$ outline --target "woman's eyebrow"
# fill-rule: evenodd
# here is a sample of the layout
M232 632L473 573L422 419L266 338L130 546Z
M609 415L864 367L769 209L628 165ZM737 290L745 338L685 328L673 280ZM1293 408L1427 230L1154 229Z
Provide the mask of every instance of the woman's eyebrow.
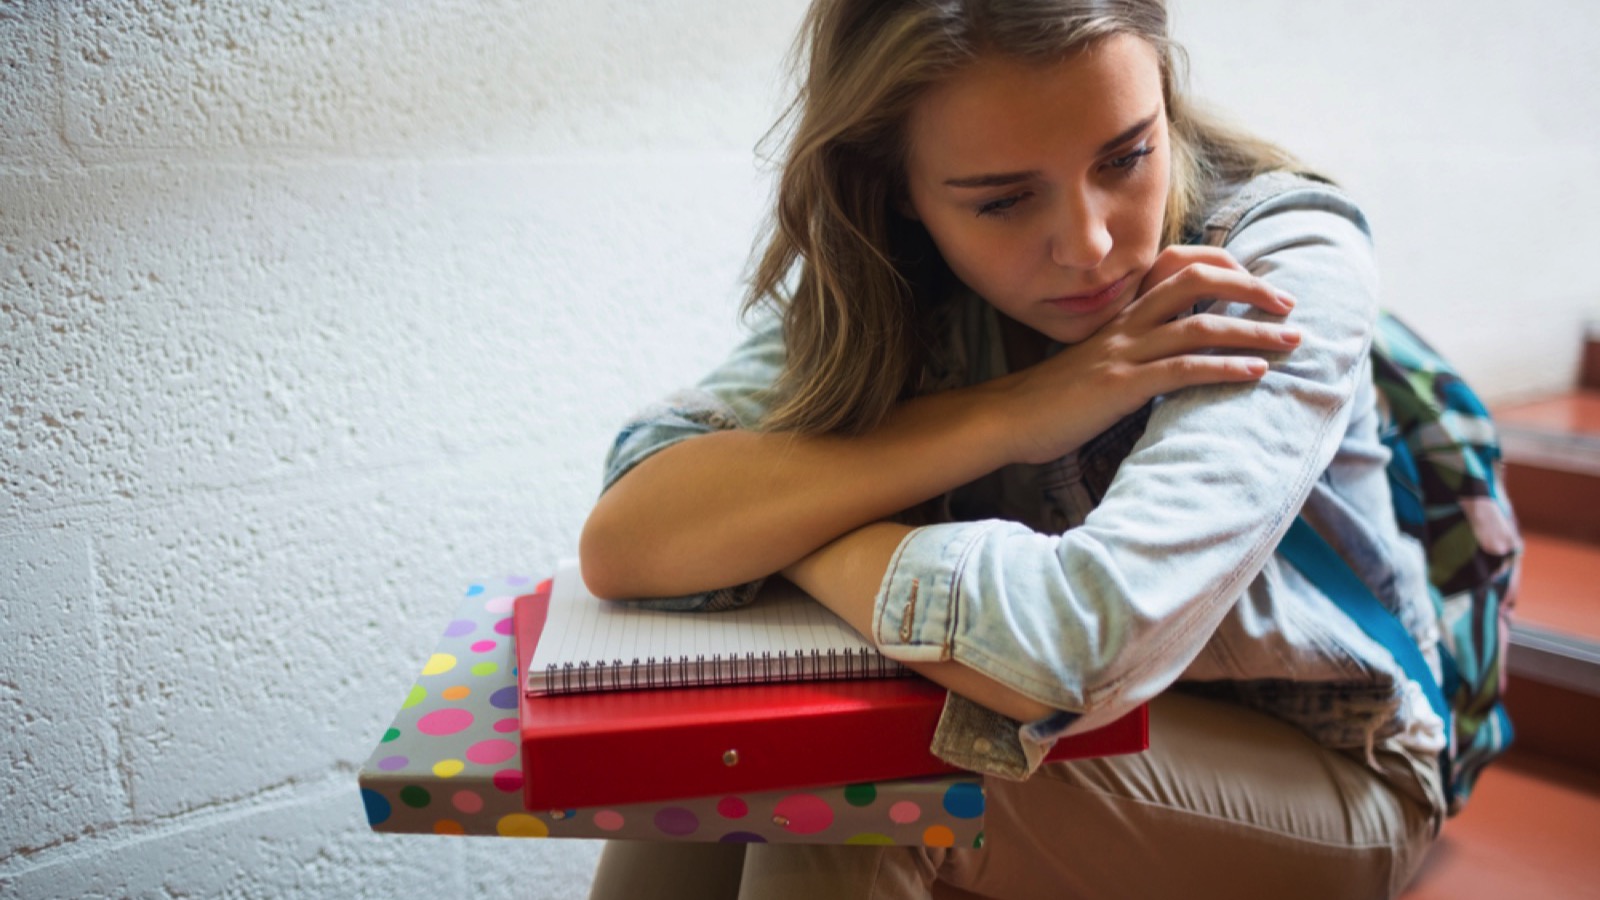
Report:
M1041 174L1037 169L1013 172L991 173L947 179L942 183L947 186L959 188L985 188L1010 185L1036 178ZM1111 152L1152 126L1161 113L1158 109L1103 144L1096 152L1097 156Z
M943 183L947 186L962 188L978 188L1002 186L1021 182L1036 178L1041 174L1038 170L1003 173L995 173L948 179Z
M1116 149L1121 145L1131 140L1154 124L1160 113L1158 109L1149 115L1137 122L1102 145L1096 155L1103 155Z

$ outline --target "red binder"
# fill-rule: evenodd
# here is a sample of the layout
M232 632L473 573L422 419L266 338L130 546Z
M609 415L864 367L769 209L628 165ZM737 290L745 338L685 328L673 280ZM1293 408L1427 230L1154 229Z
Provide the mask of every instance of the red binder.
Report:
M929 748L947 693L931 681L913 678L645 690L530 697L518 688L525 803L530 810L563 810L818 785L838 785L960 772L931 754ZM1059 740L1047 758L1053 760L1138 752L1148 747L1148 711L1144 706L1104 728ZM519 675L525 668L544 625L550 593L548 581L536 593L515 598L513 615Z

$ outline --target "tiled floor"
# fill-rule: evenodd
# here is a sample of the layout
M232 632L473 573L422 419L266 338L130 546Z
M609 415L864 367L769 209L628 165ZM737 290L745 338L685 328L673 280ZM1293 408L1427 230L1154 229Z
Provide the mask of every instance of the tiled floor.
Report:
M1600 545L1536 533L1524 534L1525 548L1521 586L1513 615L1515 621L1600 641Z
M1583 391L1493 410L1506 460L1505 481L1524 530L1584 540L1600 546L1600 391Z
M1578 391L1552 398L1495 409L1493 414L1496 422L1503 426L1526 427L1549 431L1600 435L1600 391Z
M1568 898L1600 898L1600 774L1532 757L1512 757L1485 772L1464 813L1447 822L1439 840L1413 886L1403 895L1404 900L1474 900L1478 898L1511 898L1537 900L1564 900Z

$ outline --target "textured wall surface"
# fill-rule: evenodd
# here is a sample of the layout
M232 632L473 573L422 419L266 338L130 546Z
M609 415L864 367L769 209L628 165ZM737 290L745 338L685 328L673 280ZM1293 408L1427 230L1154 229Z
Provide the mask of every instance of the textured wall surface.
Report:
M801 7L796 0L651 4L585 1L443 0L233 3L0 0L0 702L0 893L9 896L582 896L597 847L586 843L377 837L365 828L354 777L471 576L541 572L573 549L611 431L630 409L709 366L734 340L741 273L770 185L750 152L781 102L781 60ZM1268 0L1177 0L1174 16L1202 93L1348 183L1371 209L1392 306L1408 314L1495 397L1542 391L1571 380L1582 323L1599 310L1600 280L1585 251L1599 242L1600 67L1580 43L1600 27L1600 7L1577 1L1541 4L1503 22L1503 4L1344 2L1309 9Z

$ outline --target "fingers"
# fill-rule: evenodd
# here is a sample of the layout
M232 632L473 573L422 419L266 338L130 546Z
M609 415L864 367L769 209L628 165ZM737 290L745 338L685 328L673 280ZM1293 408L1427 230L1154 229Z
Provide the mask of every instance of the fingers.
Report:
M1143 294L1156 285L1170 278L1184 268L1192 264L1203 264L1242 271L1247 270L1228 252L1218 247L1186 245L1172 245L1161 251L1140 285L1139 293Z
M1291 351L1300 344L1302 335L1299 329L1289 325L1213 314L1200 314L1169 322L1145 334L1129 345L1129 360L1142 363L1194 354L1209 350L1234 351L1252 351L1266 353Z
M1187 387L1209 384L1250 382L1258 380L1269 370L1268 362L1260 358L1235 356L1183 355L1160 360L1144 367L1143 374L1148 380L1144 386L1154 394L1165 394Z
M1261 279L1240 268L1216 266L1208 263L1191 263L1157 284L1130 306L1127 316L1128 323L1136 327L1153 328L1185 312L1201 301L1213 299L1247 303L1271 315L1286 315L1293 307L1293 299Z

